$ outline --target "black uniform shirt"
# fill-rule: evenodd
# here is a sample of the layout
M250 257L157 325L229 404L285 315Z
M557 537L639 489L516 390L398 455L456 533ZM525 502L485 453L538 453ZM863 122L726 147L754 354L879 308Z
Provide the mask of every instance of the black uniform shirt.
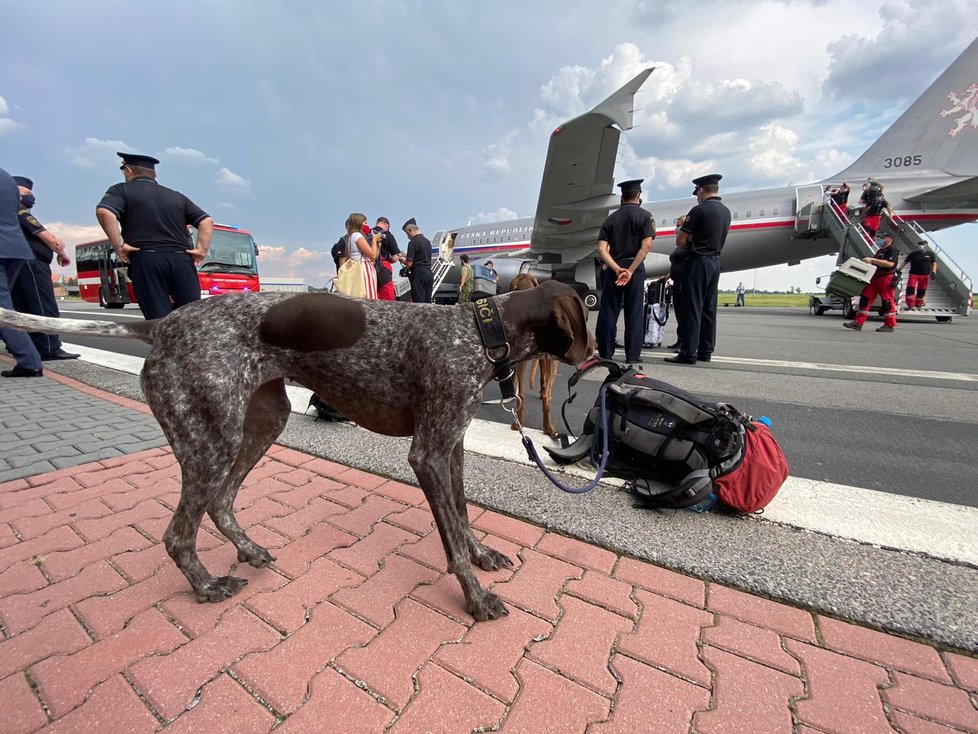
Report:
M422 267L430 269L432 248L431 242L424 235L419 233L410 239L407 249L406 255L406 259L412 261L411 269Z
M711 197L692 208L686 217L681 230L692 236L692 241L688 246L692 255L701 257L719 255L724 245L730 227L731 219L730 211L721 201L721 197Z
M669 256L670 264L670 269L669 274L674 282L682 280L685 276L687 268L687 261L689 257L689 248L677 246Z
M866 215L873 216L881 215L884 209L891 209L889 202L883 197L879 197L868 201L866 209Z
M46 230L36 218L31 214L30 210L25 207L19 210L18 217L22 230L37 260L49 264L53 261L54 253L39 237L38 235Z
M599 240L607 241L610 246L610 253L613 260L632 259L638 254L641 247L642 240L648 237L654 238L656 234L655 225L651 213L634 203L626 203L608 217L602 225L599 236Z
M153 178L137 177L126 183L117 184L109 188L96 208L105 208L114 213L121 222L122 236L125 242L146 251L179 251L193 248L187 225L195 226L210 216L183 194L160 185Z
M884 249L881 249L872 256L875 259L889 262L889 266L881 266L877 265L877 270L873 277L887 275L893 273L896 267L898 258L898 253L892 245Z
M930 275L932 271L932 266L936 259L935 255L932 252L924 250L916 250L908 254L906 259L910 264L910 274L915 275Z

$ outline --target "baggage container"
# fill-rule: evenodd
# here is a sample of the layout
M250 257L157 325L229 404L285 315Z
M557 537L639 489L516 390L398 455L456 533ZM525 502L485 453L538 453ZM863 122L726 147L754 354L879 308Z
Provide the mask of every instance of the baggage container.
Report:
M832 273L825 288L826 293L838 295L844 298L860 295L871 279L876 270L876 266L864 262L857 258L849 258Z

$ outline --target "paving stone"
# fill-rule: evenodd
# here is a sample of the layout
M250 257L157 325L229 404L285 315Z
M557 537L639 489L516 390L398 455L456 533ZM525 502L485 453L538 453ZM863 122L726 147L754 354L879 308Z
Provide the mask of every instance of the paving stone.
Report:
M25 540L37 537L54 528L71 523L76 520L104 517L113 511L99 499L93 498L73 508L56 512L52 511L49 506L47 513L18 519L13 524L20 536Z
M435 521L429 509L426 508L410 507L402 512L389 514L386 518L384 522L409 531L419 536L425 535L435 528Z
M576 566L597 571L606 575L611 574L618 559L617 555L611 551L597 547L588 543L547 531L533 549L552 556Z
M705 711L710 705L710 691L622 655L615 655L610 664L622 682L619 688L614 709L608 722L595 724L588 729L589 734L685 734L689 732L693 715L698 711Z
M395 725L389 730L388 734L413 734L417 732L450 731L466 732L491 730L502 718L506 712L506 706L438 666L429 663L424 665L417 675L419 691L401 714Z
M542 528L527 522L491 511L487 511L481 514L471 525L475 528L512 541L528 548L535 546L542 538L545 532Z
M896 684L882 693L890 706L914 715L953 726L966 731L978 731L978 710L965 691L895 671L893 675Z
M90 596L109 593L126 587L128 582L106 562L102 561L85 568L75 576L28 593L5 596L0 601L0 617L3 621L7 634L15 635L31 628L47 615Z
M16 734L31 732L46 724L48 720L40 704L34 695L26 678L23 673L19 673L0 680L0 699L4 704L3 725L5 734Z
M112 478L106 480L104 484L97 484L86 487L75 482L71 488L67 486L62 490L47 494L45 499L58 511L73 508L91 499L96 499L108 493L130 491L133 485L120 478Z
M354 468L349 468L332 477L336 480L336 481L368 490L373 490L385 483L388 479Z
M199 703L192 709L182 714L163 730L168 734L198 734L212 732L232 732L236 734L266 734L276 722L275 716L227 674L223 674L204 686L199 697Z
M957 728L953 728L949 726L917 717L899 710L893 709L890 713L891 719L902 734L960 734L961 730Z
M57 469L71 468L89 463L116 457L125 456L124 452L115 446L104 446L99 449L81 453L74 457L58 458L52 459L51 462Z
M0 548L9 546L19 542L19 540L9 523L0 523Z
M463 638L459 643L443 645L432 658L449 670L466 679L470 679L502 701L512 702L518 691L518 684L515 673L516 666L533 640L548 637L552 632L552 624L514 607L509 614L491 623L472 624Z
M801 680L708 646L703 648L703 658L715 671L713 685L713 706L712 710L696 712L693 718L693 730L700 734L752 732L750 734L779 734L792 731L792 715L789 706L790 699L802 695L804 689Z
M128 510L147 500L157 500L169 506L174 506L179 496L181 485L178 478L162 476L163 472L156 472L154 476L138 487L132 488L128 491L104 495L100 497L101 501L116 511Z
M381 629L390 624L395 618L395 606L420 584L430 584L438 578L438 573L414 562L396 555L391 555L385 561L382 569L354 588L341 589L332 595L332 601L355 613Z
M43 535L29 540L25 540L17 544L0 549L0 568L6 568L21 560L28 560L36 556L41 557L60 550L67 550L81 546L84 542L74 531L64 525L51 530Z
M0 522L8 522L15 521L22 518L29 518L52 513L51 507L44 502L42 498L36 497L28 500L22 504L0 510Z
M111 466L97 470L75 474L75 480L84 487L104 486L110 479L128 479L135 484L138 480L135 475L153 472L154 468L140 461L134 460L121 465Z
M323 722L329 722L329 726L336 732L383 732L394 718L395 714L376 700L368 693L333 669L327 668L315 677L311 683L309 700L275 730L275 734L306 734L322 730Z
M610 700L545 668L530 660L524 659L517 668L517 675L521 688L506 718L498 731L504 733L565 734L569 732L584 732L590 724L606 720L610 710Z
M825 617L819 617L818 621L822 634L823 646L868 661L946 683L952 682L939 655L932 647L895 636Z
M268 452L274 456L276 461L289 465L291 467L297 467L302 466L314 460L315 457L300 451L279 445L276 445Z
M947 666L953 674L954 678L958 685L971 691L978 693L978 658L968 657L953 653L945 653L944 656L947 662Z
M370 690L380 695L399 709L407 705L414 692L412 676L442 644L460 639L467 628L407 598L396 607L396 619L376 636L365 647L346 650L336 661L336 667L357 679L364 681Z
M58 719L45 730L45 734L76 734L80 732L124 732L128 734L136 734L154 732L158 726L158 722L139 697L121 675L115 675L98 685L84 703L76 709Z
M777 669L792 675L801 676L801 666L797 659L788 654L781 646L781 637L774 631L745 623L731 617L716 615L716 625L703 629L703 642L745 658Z
M5 596L33 591L45 587L49 582L37 565L29 560L22 560L15 563L0 573L0 589Z
M447 559L445 555L444 548L440 535L437 530L432 530L419 541L406 543L398 549L398 554L416 561L443 573L447 572Z
M61 716L82 703L89 691L97 684L115 674L123 671L131 664L149 655L168 653L186 643L187 639L158 610L150 609L134 618L128 627L110 637L104 638L77 653L67 656L52 656L33 666L31 670L39 686L41 696L55 717Z
M401 503L421 507L427 507L427 502L423 492L419 487L391 480L379 485L372 490L375 494L379 494L390 498Z
M495 584L492 590L505 600L525 610L538 615L549 621L556 621L560 611L555 600L567 581L583 577L583 569L526 548L521 554L523 562L511 580Z
M317 558L325 556L333 550L350 545L358 539L354 536L344 532L326 523L316 524L306 535L289 544L276 554L275 568L293 579L306 572L311 562Z
M140 503L131 509L119 511L102 518L78 520L72 523L75 529L90 542L104 538L118 529L150 519L163 518L169 519L172 515L172 511L155 500L147 500Z
M656 595L642 589L636 589L634 595L642 607L641 615L635 631L623 634L618 641L617 647L618 651L706 687L710 687L711 675L700 659L697 643L701 636L703 627L713 624L713 616L704 610L683 604L667 597Z
M335 515L329 518L328 522L333 525L360 537L364 537L370 533L373 526L383 520L387 515L400 512L406 509L404 505L384 497L376 496L368 496L362 505L342 515Z
M52 655L60 654L67 655L78 651L93 643L91 639L68 609L61 609L43 618L34 628L16 635L0 642L0 680L18 670L22 670Z
M857 732L868 734L875 732L891 732L892 728L887 721L878 688L890 681L887 672L881 667L837 653L790 639L785 639L785 648L801 660L807 681L806 699L796 702L797 720L827 732Z
M171 653L145 658L131 666L129 670L130 679L157 711L166 719L172 719L193 702L196 691L216 674L248 652L269 649L280 641L279 635L263 622L245 610L236 607L229 610L214 629L194 639Z
M253 507L265 502L276 504L282 511L280 516L270 516L267 520L263 521L266 526L289 538L296 539L302 537L314 526L324 521L330 516L348 512L348 508L318 497L309 501L307 505L298 510L292 510L287 506L266 498L258 501Z
M325 494L325 497L331 501L341 504L350 508L357 508L371 495L365 490L359 487L351 485L342 484L339 489L332 490Z
M182 573L176 568L175 564L170 563L161 568L153 575L107 596L94 596L75 603L74 608L81 617L88 628L101 639L122 630L130 619L174 595L188 593L189 585Z
M359 574L344 568L326 558L319 558L312 562L308 571L297 578L274 590L258 593L246 601L248 607L281 633L292 633L306 623L306 614L320 603L327 600L337 590L358 585L364 579Z
M638 618L638 605L631 597L634 588L625 582L614 579L602 573L586 569L582 579L568 581L565 587L565 593L570 594L608 609L616 613L632 619Z
M150 541L131 527L123 527L104 538L72 550L52 553L44 557L42 567L46 574L55 582L68 578L78 573L85 567L100 561L106 561L122 553L141 550L153 545Z
M247 655L233 666L235 671L260 697L282 713L290 713L300 706L305 698L309 682L335 658L350 647L365 645L376 636L378 631L328 601L314 607L308 622L267 652L256 652Z
M627 558L621 558L612 575L625 582L680 601L690 605L701 607L705 606L705 585L703 581L659 567L649 563Z
M22 467L8 469L0 472L0 483L24 477L50 472L56 468L54 463L47 461L38 461Z
M366 536L349 546L330 551L329 558L365 576L369 576L377 572L385 558L407 542L415 540L417 536L406 530L389 525L385 522L375 524Z
M293 487L283 484L283 490L268 496L277 502L297 510L306 507L312 500L321 498L327 493L346 487L343 484L320 476L316 476L305 484L299 487Z
M759 626L774 630L786 636L809 642L816 642L814 621L811 613L776 602L752 595L717 584L711 584L707 609L728 615Z
M634 625L631 620L568 595L562 595L558 603L564 612L549 638L531 645L528 656L567 677L610 698L614 696L617 688L617 682L609 670L608 663L616 640L619 636L632 631Z

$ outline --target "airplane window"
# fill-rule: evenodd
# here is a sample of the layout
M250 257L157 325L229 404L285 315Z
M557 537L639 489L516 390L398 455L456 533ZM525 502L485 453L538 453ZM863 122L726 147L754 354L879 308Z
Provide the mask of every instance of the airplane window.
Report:
M759 209L758 215L759 217L763 217L765 214L765 210L761 209L760 211Z
M779 212L779 210L780 209L776 208L772 210L772 214L773 216L777 216Z
M753 215L752 214L751 210L747 210L745 214L745 218L749 218Z
M733 214L733 219L739 219L739 212L736 212L736 210Z

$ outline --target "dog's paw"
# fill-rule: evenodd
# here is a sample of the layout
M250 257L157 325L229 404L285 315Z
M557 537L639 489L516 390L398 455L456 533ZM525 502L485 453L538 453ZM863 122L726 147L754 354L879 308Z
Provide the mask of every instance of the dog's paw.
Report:
M498 596L490 592L485 592L480 598L471 600L467 603L466 610L476 621L484 621L496 619L509 614L508 609Z
M254 551L249 552L239 549L237 556L239 562L246 562L250 565L256 568L264 568L269 566L277 559L273 556L264 547L256 546Z
M240 591L240 590L249 583L246 579L229 576L223 576L210 579L199 589L195 589L195 595L199 603L210 602L219 602L229 598Z
M471 553L471 559L473 563L483 570L488 571L494 571L504 568L511 568L515 565L507 556L499 551L485 545L479 544Z

